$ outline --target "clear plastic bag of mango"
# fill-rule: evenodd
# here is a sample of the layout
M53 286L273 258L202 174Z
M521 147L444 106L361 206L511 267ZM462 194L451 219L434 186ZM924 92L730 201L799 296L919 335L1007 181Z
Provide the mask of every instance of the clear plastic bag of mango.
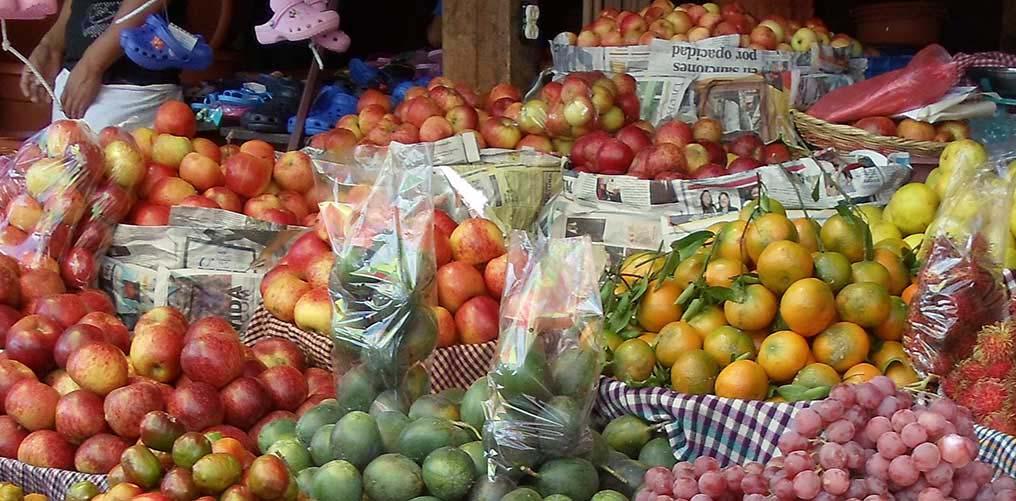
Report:
M970 356L979 330L986 325L1004 319L1007 315L1007 294L1002 282L1002 272L1009 234L1012 185L1001 164L990 160L977 166L953 172L935 218L927 230L918 256L922 266L917 276L917 290L910 305L907 326L904 332L904 346L920 375L946 375L955 363Z
M367 411L377 405L382 410L407 408L410 401L429 391L429 381L422 363L434 349L436 341L436 322L425 298L433 285L435 270L433 239L433 209L431 198L432 153L428 145L393 145L385 156L370 156L367 164L350 166L350 180L363 179L362 183L350 183L336 189L336 202L323 204L322 216L336 255L328 286L335 310L332 323L333 363L337 378L337 399L342 412Z
M587 237L530 240L525 233L515 231L510 236L505 290L502 300L499 341L492 368L488 378L491 398L486 401L483 443L488 460L488 476L506 474L515 477L534 471L544 462L552 459L583 456L591 453L593 438L588 426L590 411L596 397L596 388L604 360L604 352L600 343L603 315L597 282L600 272L594 261L591 240Z

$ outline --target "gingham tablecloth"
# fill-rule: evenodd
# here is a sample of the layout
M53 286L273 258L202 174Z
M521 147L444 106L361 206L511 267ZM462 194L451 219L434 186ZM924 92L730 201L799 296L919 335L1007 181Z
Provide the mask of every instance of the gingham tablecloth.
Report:
M486 375L489 370L496 346L496 341L481 344L459 345L436 349L427 362L433 392L437 392L449 388L467 388L476 380ZM294 325L277 319L262 307L255 312L247 328L240 335L242 342L249 347L259 340L269 337L281 337L294 342L302 348L312 366L332 370L331 354L332 342L329 337L301 330Z
M0 458L0 482L8 482L20 486L25 494L36 493L45 495L51 500L55 501L64 499L66 492L73 484L83 480L91 480L102 492L108 488L106 475L89 474L72 471L31 466L13 459Z
M632 388L615 379L603 377L599 387L596 411L610 419L626 414L635 414L650 423L660 423L667 435L675 455L680 460L692 460L701 455L714 456L722 465L743 464L751 461L764 462L779 454L777 443L780 436L788 430L793 417L798 410L808 407L808 403L774 403L723 398L710 395L685 395L663 388ZM979 459L993 465L997 469L1011 476L1016 476L1016 438L981 426L975 426L975 433L980 443Z

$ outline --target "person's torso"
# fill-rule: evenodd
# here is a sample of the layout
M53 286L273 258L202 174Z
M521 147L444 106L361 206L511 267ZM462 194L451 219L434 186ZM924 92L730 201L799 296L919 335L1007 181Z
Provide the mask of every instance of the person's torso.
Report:
M92 43L110 27L123 0L66 0L72 2L70 15L67 23L65 35L64 67L71 70ZM179 83L179 70L154 71L142 68L125 56L121 56L103 75L103 84L122 84L145 85ZM185 10L184 0L175 0L170 7L170 20L180 23Z

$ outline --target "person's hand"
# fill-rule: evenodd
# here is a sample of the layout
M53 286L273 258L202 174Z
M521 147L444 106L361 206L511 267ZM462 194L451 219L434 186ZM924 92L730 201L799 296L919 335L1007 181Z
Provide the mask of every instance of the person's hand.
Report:
M48 44L40 43L32 52L28 59L52 88L56 77L61 68L62 58L61 51L51 48ZM51 98L42 83L38 80L33 72L26 66L22 70L20 81L20 87L23 95L34 103L50 102Z
M63 94L60 98L64 114L69 118L74 119L83 118L87 110L94 101L102 85L102 72L91 68L82 59L70 73L64 89Z

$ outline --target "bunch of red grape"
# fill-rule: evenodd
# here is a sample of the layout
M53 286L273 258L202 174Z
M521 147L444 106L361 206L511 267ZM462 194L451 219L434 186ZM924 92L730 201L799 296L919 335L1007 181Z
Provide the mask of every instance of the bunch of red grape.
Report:
M700 457L693 462L680 462L671 469L659 467L648 470L634 501L705 501L721 499L838 500L874 501L892 499L903 501L943 501L947 499L989 501L1016 501L1016 481L1006 475L996 478L993 466L977 461L978 445L969 411L948 399L936 399L929 405L915 405L911 394L898 390L890 378L879 376L864 384L854 385L843 384L832 389L829 398L797 413L788 432L779 437L778 446L783 455L772 459L765 465L753 463L722 468L716 458Z

